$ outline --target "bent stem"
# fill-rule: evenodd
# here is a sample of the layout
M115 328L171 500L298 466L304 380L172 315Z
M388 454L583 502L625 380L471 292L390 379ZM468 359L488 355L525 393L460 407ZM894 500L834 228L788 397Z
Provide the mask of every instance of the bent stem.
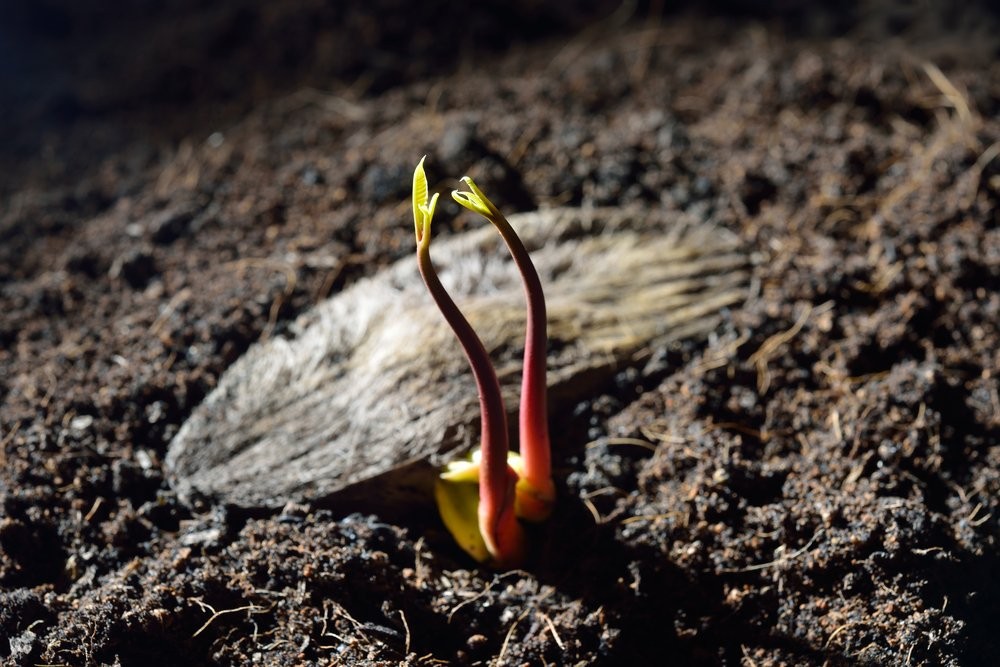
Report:
M518 516L531 521L541 521L549 516L555 495L551 472L551 450L547 414L547 384L546 375L547 333L546 308L543 290L538 274L523 243L503 214L479 189L469 176L462 179L471 192L453 191L452 196L460 205L485 217L494 225L505 243L521 275L527 302L526 332L519 416L520 452L523 463L517 494Z
M428 192L422 158L414 174L413 197L418 267L423 280L435 302L460 343L472 369L479 396L481 416L481 457L478 467L479 494L478 515L479 530L489 556L500 567L515 567L523 558L523 534L514 512L514 498L517 475L507 463L508 439L505 410L500 387L494 368L480 339L440 282L430 258L430 225L438 195L428 200ZM482 557L474 549L468 549L473 556Z

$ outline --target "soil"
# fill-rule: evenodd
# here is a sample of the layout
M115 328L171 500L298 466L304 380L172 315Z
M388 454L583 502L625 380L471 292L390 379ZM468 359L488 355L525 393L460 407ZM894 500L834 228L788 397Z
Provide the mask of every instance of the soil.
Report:
M353 10L328 10L304 0L265 10L238 3L177 3L173 17L106 16L52 3L7 25L51 28L24 47L30 76L6 88L0 252L0 660L11 665L468 664L988 665L1000 649L1000 392L1000 77L997 16L973 6L955 11L862 4L860 13L736 15L669 14L644 6L612 14L602 3L574 3L558 14L531 3L486 3L473 20L429 2L424 24L388 1ZM629 368L573 411L551 415L560 501L525 570L499 573L472 563L445 535L432 512L401 521L292 503L279 511L183 506L165 477L163 461L170 439L223 373L255 340L281 334L295 315L412 251L409 174L424 153L435 191L467 172L509 213L558 206L644 206L696 217L736 233L753 255L752 294L708 340L652 351L663 363L653 376ZM466 228L472 218L446 214L438 222L441 235Z

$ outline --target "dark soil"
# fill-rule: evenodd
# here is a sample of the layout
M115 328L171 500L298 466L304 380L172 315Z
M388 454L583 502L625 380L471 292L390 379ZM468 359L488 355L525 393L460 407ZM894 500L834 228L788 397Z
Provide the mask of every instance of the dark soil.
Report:
M630 17L583 1L557 13L527 1L457 14L436 2L421 22L390 1L339 11L304 0L266 11L239 3L178 3L172 18L91 14L48 3L55 17L9 10L7 27L49 26L42 36L5 42L33 66L19 71L7 60L0 233L0 662L13 665L470 664L990 665L1000 649L1000 323L1000 78L997 18L988 12L862 6L856 15L785 15L759 20L664 14L641 5ZM435 190L470 172L506 212L553 206L643 205L696 216L737 233L754 255L753 295L708 342L653 351L665 366L652 383L631 370L571 413L552 415L560 496L554 518L536 534L537 551L526 570L500 573L476 566L448 540L432 512L405 522L303 506L254 513L219 506L199 513L181 504L165 479L162 460L171 437L226 369L254 340L278 334L309 306L412 251L409 193L412 166L426 153ZM472 219L446 212L440 233L462 229Z

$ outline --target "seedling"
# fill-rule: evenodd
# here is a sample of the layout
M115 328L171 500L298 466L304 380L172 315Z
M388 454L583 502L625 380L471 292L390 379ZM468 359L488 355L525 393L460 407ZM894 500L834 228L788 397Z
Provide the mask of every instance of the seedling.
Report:
M522 384L519 411L520 469L515 468L519 475L516 498L516 515L530 521L542 521L550 515L555 492L551 474L551 450L548 430L546 368L547 328L545 299L538 274L525 247L508 221L492 202L483 194L469 176L462 179L469 188L469 192L454 190L451 195L460 205L483 216L495 226L508 248L521 275L527 302L527 312Z
M460 343L471 366L480 398L481 424L481 444L469 460L450 463L437 481L435 495L443 521L461 547L480 562L488 561L499 567L515 567L524 559L524 533L517 518L538 522L548 517L555 496L551 475L551 458L547 422L545 361L546 341L545 305L540 281L526 250L507 220L467 176L464 180L471 192L453 191L453 198L464 207L484 216L497 228L508 247L522 276L528 301L528 313L520 413L521 455L509 451L504 404L494 368L482 343L438 279L430 258L430 226L439 195L429 196L422 158L415 171L413 185L413 205L419 270L428 289Z
M518 474L506 463L509 449L505 409L497 376L487 353L476 333L441 284L430 258L430 226L438 198L437 194L429 198L422 158L414 173L413 188L413 201L418 267L424 282L463 349L471 367L479 394L481 418L481 445L473 464L449 466L436 485L435 494L443 520L462 548L479 561L491 561L500 567L516 567L524 558L524 535L514 513L514 495ZM471 475L479 482L478 508L469 483Z

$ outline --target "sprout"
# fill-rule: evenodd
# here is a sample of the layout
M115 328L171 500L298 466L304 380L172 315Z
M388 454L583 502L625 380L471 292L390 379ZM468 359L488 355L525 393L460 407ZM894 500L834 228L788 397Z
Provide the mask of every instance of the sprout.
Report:
M524 537L517 518L538 522L550 516L555 494L551 473L551 452L547 419L546 349L547 345L546 308L540 280L526 249L508 221L468 176L462 179L471 191L452 191L452 197L462 206L483 216L495 226L508 248L521 275L527 300L527 318L522 387L519 415L520 455L509 452L505 411L496 373L480 340L439 281L429 257L430 225L439 195L429 196L422 158L414 172L413 203L419 270L431 294L459 341L472 368L480 397L481 419L481 446L469 460L450 463L437 481L435 495L443 521L462 548L479 561L491 561L502 568L516 566L524 558ZM478 483L478 510L476 487Z
M547 418L546 350L547 346L546 307L540 279L527 251L511 225L492 202L481 192L472 179L466 176L462 179L471 191L452 191L452 197L462 206L485 217L495 226L508 248L522 277L527 303L527 320L519 419L520 459L521 469L515 467L519 475L516 493L516 515L530 521L540 521L549 517L556 492L551 476L551 451Z
M515 516L514 499L518 475L507 462L509 448L505 411L500 388L493 366L481 341L440 282L430 259L430 226L439 195L429 196L422 158L415 169L413 183L413 205L418 265L422 277L434 300L462 346L473 372L480 399L481 423L481 447L471 462L452 463L439 479L435 489L435 495L444 523L463 549L479 561L490 561L500 568L516 567L524 559L524 538L522 529ZM479 488L477 509L473 486L477 480Z

